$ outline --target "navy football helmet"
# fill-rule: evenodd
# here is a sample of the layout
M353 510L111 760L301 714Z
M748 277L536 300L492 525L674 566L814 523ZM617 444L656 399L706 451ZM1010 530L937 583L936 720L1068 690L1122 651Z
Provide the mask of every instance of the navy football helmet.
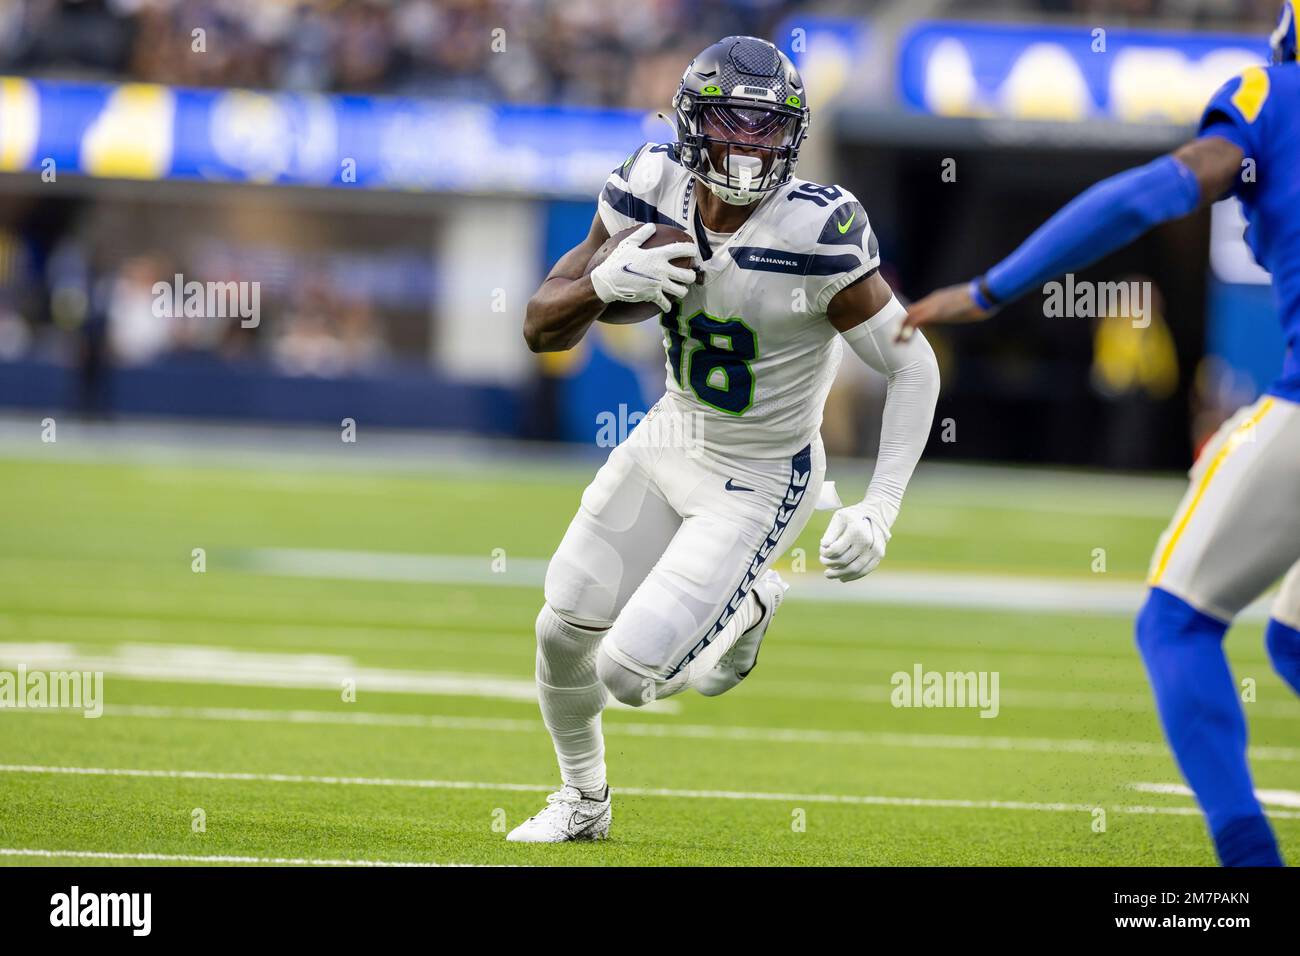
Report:
M728 36L704 50L689 64L671 104L675 110L679 161L725 202L746 206L792 179L801 143L806 134L810 116L802 79L790 59L768 41L746 36Z

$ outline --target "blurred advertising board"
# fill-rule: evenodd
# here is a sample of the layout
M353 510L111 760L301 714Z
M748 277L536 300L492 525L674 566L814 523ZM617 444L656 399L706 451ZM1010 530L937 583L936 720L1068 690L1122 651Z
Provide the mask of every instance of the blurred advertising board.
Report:
M645 115L637 112L362 96L184 89L147 84L104 84L0 77L0 171L48 173L135 180L179 180L374 189L589 197L598 191L608 172L650 135Z
M934 21L920 21L902 36L898 58L898 96L905 109L937 116L1058 121L1106 120L1133 123L1194 124L1215 89L1246 67L1267 62L1266 35L1162 31L1098 27Z

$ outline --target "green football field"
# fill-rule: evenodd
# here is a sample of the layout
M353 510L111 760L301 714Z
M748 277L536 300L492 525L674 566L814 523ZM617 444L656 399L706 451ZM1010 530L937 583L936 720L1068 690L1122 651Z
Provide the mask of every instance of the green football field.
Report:
M540 575L592 469L586 465L530 466L528 457L414 466L284 457L80 457L36 448L0 460L0 670L103 671L104 715L49 709L0 709L0 863L397 862L457 864L1213 864L1210 842L1161 740L1126 614L1099 597L1138 591L1151 548L1182 490L1178 480L982 469L931 469L918 475L880 573L845 587L820 581L815 546L829 513L817 515L781 568L793 585L751 678L716 700L687 693L642 710L610 709L605 718L615 823L607 843L545 847L506 844L503 832L539 808L558 778L530 685ZM1256 786L1266 794L1285 855L1300 861L1300 704L1268 668L1258 618L1239 623L1227 640L1237 679L1247 682ZM892 674L924 671L997 673L1000 698L995 718L971 708L897 708L890 703ZM845 498L862 493L862 469L833 468ZM1069 610L1034 603L1044 586L1060 586Z

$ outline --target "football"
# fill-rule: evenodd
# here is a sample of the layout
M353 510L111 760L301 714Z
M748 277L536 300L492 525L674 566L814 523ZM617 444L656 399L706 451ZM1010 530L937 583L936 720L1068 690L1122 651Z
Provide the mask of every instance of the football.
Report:
M609 304L598 318L600 322L611 324L631 324L659 317L663 314L653 302L626 302L616 301ZM684 231L668 225L657 224L654 232L642 244L642 248L653 248L680 241L693 241L692 237ZM640 228L639 224L611 236L592 256L584 273L588 275L608 257L621 241ZM672 260L672 264L687 269L694 269L694 264L688 256Z

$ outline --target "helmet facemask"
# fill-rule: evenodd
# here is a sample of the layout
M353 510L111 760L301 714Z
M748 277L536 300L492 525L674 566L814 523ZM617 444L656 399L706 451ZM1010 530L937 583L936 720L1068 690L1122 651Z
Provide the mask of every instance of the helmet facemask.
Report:
M712 191L730 205L748 205L792 179L800 143L806 130L806 113L798 108L753 99L721 96L695 96L680 90L675 100L679 146L682 162Z

